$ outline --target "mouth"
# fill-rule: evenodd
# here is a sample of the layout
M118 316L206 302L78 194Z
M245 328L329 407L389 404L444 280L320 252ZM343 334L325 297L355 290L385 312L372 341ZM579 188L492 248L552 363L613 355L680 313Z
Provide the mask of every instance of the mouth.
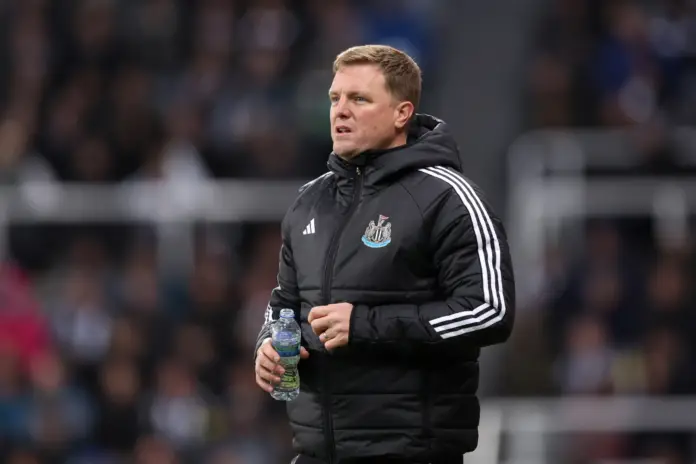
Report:
M346 126L336 126L335 129L334 128L336 134L341 135L348 134L352 132L350 128Z

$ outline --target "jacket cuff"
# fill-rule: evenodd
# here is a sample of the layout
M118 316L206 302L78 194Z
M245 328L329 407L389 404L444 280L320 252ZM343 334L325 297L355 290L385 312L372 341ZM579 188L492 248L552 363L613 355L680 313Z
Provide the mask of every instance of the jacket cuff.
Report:
M356 305L351 312L349 328L349 335L348 344L351 345L368 342L369 340L369 323L368 319L369 307L365 305Z

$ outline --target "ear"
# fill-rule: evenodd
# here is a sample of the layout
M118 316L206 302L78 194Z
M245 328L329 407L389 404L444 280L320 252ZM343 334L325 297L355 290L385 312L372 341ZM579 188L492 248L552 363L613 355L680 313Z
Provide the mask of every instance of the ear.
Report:
M414 105L411 102L405 101L397 104L394 111L396 117L395 121L395 125L397 129L403 129L408 123L415 111Z

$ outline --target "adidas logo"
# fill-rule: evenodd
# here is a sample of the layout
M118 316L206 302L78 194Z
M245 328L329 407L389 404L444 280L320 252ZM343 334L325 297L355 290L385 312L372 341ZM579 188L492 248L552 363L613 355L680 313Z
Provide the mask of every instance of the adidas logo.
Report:
M303 232L303 235L307 235L314 234L315 232L315 221L313 217L310 222L306 227Z

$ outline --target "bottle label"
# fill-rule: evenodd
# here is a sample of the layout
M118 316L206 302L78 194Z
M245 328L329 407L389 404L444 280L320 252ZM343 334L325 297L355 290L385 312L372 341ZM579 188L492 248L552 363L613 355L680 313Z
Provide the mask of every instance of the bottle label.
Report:
M285 372L281 377L280 383L276 386L276 390L283 391L293 391L299 388L300 386L298 371L297 367L288 367Z
M277 331L273 337L273 346L276 351L283 358L299 356L300 348L300 340L298 334L287 331Z
M300 352L300 348L298 344L294 346L279 346L281 347L276 346L274 347L277 352L281 358L283 358L299 356Z
M281 330L274 331L272 343L273 347L280 356L280 360L279 364L284 367L285 371L281 378L280 382L275 388L276 391L285 392L292 392L298 390L300 386L300 380L297 366L300 360L300 342L301 336L299 331L287 330L279 329Z

